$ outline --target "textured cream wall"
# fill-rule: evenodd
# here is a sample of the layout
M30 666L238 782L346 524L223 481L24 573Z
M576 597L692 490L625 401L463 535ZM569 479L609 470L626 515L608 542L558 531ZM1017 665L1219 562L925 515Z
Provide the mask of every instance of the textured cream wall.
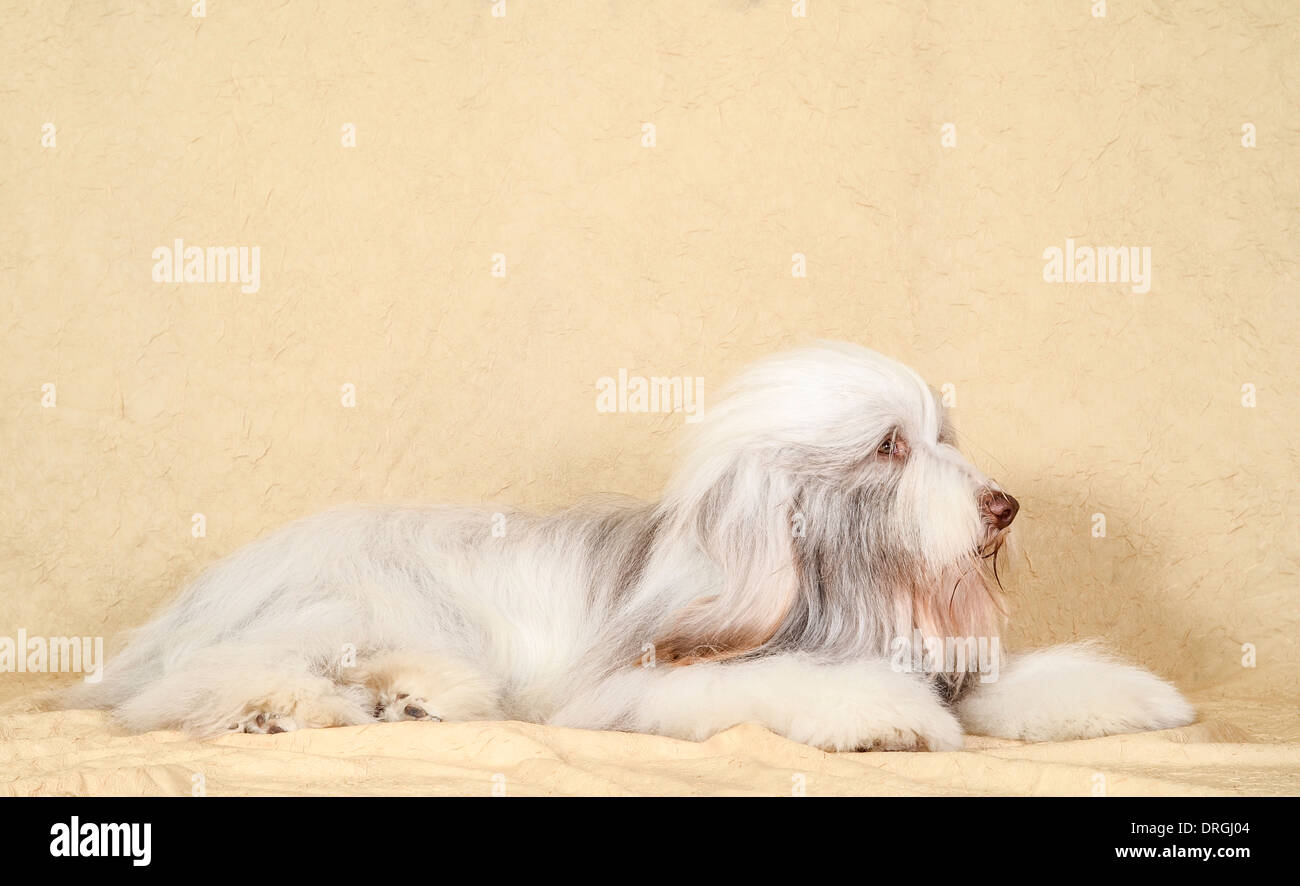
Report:
M497 500L545 508L600 489L654 495L670 468L681 416L597 414L595 379L618 373L704 376L707 394L752 357L823 336L883 349L957 392L956 418L973 457L1021 498L1024 557L1011 586L1020 639L1037 642L1098 633L1192 689L1233 679L1243 693L1293 681L1297 663L1297 236L1300 232L1300 14L1293 3L1112 2L1105 18L1074 2L871 4L809 0L807 18L792 17L789 2L508 2L500 20L486 3L210 3L202 20L185 4L4 4L0 61L0 281L6 298L0 395L0 634L109 634L139 622L199 568L287 519L350 501ZM1083 244L1151 247L1152 287L1044 283L1042 251L1071 237ZM173 242L261 247L261 286L153 283L153 249ZM1259 668L1242 671L1241 643L1258 644ZM791 277L792 253L808 255L808 278ZM1092 513L1107 515L1107 538L1091 537ZM1258 406L1241 406L1242 383L1257 385ZM340 405L342 384L357 385L356 408ZM206 514L207 537L191 537L193 513ZM356 124L356 148L341 146L343 124ZM496 252L506 254L507 277L489 274ZM42 385L57 385L57 406L42 407ZM643 123L656 125L657 146L642 147ZM1257 147L1242 146L1242 124L1255 124ZM956 147L940 145L947 122L955 123ZM55 146L41 146L43 124L55 124Z

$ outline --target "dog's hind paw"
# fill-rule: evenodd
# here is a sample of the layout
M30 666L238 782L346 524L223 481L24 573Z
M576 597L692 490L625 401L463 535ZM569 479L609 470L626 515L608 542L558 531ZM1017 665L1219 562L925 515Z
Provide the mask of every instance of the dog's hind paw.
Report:
M393 722L407 720L419 720L439 723L442 719L433 709L429 702L422 698L404 692L390 693L380 693L374 712L375 719L382 722Z
M495 684L475 668L448 654L411 651L397 651L380 654L363 661L345 676L351 685L362 688L369 696L368 710L375 721L390 722L409 720L428 722L493 719L500 715Z
M257 734L276 734L298 730L300 726L293 717L274 712L256 711L250 713L245 717L229 726L232 732L237 732Z

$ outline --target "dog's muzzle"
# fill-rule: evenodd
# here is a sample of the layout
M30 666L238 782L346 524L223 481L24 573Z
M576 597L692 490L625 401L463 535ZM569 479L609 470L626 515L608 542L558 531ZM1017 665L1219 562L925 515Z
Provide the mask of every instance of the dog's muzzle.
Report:
M981 497L979 503L984 520L1000 532L1010 526L1018 511L1019 505L1016 499L1003 491L986 490Z

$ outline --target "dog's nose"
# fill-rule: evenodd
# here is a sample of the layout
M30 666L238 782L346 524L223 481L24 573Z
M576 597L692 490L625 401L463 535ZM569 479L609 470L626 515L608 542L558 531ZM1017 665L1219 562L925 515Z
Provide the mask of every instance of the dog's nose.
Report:
M987 491L981 499L982 508L994 526L999 530L1004 529L1011 524L1018 511L1019 505L1015 498L1001 491Z

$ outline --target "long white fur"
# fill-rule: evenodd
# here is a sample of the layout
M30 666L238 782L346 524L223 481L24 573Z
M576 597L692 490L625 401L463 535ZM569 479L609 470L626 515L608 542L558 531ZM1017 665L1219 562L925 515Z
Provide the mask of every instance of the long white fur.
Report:
M958 714L966 728L974 733L1034 741L1068 740L1175 727L1193 721L1194 711L1173 686L1150 673L1117 660L1094 644L1082 643L1051 648L1016 656L995 682L986 684L959 703Z
M511 718L595 729L625 729L698 740L740 722L756 721L792 739L830 749L959 749L964 729L1035 741L1181 726L1195 715L1172 685L1082 646L1032 653L1003 664L999 682L942 682L889 669L890 641L919 627L965 636L999 631L1000 600L986 573L1006 534L990 528L980 497L1000 488L954 448L943 408L914 371L862 347L830 343L771 357L744 373L702 423L688 457L659 502L605 501L545 517L508 510L431 507L350 509L302 520L211 567L109 663L103 682L64 696L62 705L106 707L131 730L179 728L201 736L233 729L268 731L401 719L399 697L418 696L431 719ZM899 440L892 456L880 454L886 439Z

